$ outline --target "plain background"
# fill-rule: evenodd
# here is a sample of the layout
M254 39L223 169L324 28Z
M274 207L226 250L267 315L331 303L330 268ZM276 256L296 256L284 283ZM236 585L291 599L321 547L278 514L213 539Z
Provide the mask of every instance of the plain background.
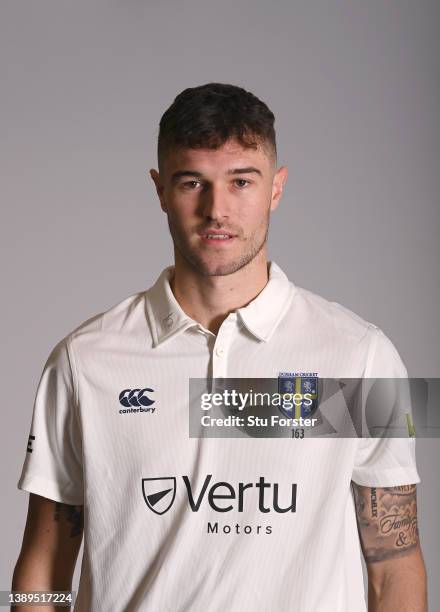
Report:
M241 85L263 99L275 114L280 165L287 164L290 173L283 200L271 223L270 257L280 264L295 283L342 304L382 328L398 348L411 376L438 377L440 368L439 291L439 70L440 56L438 38L440 5L426 0L262 2L257 0L76 2L3 0L0 15L2 220L1 224L2 418L1 426L2 514L0 589L8 589L21 542L28 496L16 488L26 450L34 394L45 359L56 342L84 320L148 286L172 260L171 240L147 170L156 165L156 141L159 118L182 89L215 80ZM419 510L422 545L429 574L430 610L440 608L440 545L438 525L440 440L418 440Z

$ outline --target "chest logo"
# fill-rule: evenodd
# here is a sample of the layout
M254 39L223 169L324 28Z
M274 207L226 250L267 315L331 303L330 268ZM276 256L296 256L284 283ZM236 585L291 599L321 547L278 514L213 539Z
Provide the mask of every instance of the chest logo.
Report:
M280 372L278 376L278 391L281 396L292 398L291 406L286 407L286 403L279 406L280 411L289 418L308 418L315 412L318 406L318 382L319 380L317 372Z
M154 512L159 515L161 515L168 511L172 505L174 501L176 493L176 477L163 477L161 478L142 478L142 490L144 499L148 507Z
M147 394L155 391L150 388L144 388L142 389L137 388L133 389L125 389L119 393L119 401L121 405L127 408L131 407L150 406L154 404L155 400L150 398Z
M192 512L198 512L205 502L215 512L221 513L237 511L243 513L249 504L252 508L256 503L261 513L296 513L296 504L297 484L293 483L287 488L283 487L278 483L267 482L264 476L258 477L257 482L240 482L235 484L226 481L212 482L212 474L207 474L200 489L197 491L186 474L181 476L186 489L188 505ZM155 513L161 515L168 511L173 504L176 494L176 477L164 477L160 478L142 478L142 493L147 506ZM249 489L258 491L257 500L254 492L244 493ZM284 490L280 494L280 489Z

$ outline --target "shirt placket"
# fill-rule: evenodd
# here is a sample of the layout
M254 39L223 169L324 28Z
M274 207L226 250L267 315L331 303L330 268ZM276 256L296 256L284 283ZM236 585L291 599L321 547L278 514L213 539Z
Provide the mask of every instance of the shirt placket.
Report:
M219 330L212 348L212 377L215 379L222 379L227 377L228 373L228 367L232 342L236 327L236 313L230 313L223 322Z

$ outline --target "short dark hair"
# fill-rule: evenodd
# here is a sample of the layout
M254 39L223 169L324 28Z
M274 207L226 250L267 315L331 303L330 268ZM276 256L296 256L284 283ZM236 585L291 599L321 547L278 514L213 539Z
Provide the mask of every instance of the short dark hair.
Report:
M164 113L160 121L157 150L159 170L168 151L178 148L202 148L217 149L231 138L236 139L245 148L256 148L261 144L276 163L276 138L274 126L275 116L266 104L250 92L238 86L222 83L212 82L199 86L185 89L177 95L170 107Z

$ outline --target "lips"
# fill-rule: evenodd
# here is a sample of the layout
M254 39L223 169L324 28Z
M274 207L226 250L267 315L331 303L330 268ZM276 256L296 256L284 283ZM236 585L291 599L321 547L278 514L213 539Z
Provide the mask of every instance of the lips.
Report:
M231 238L233 237L227 234L205 234L202 236L206 239L213 240L227 240Z
M234 234L220 230L205 230L198 233L201 238L207 241L219 242L224 241L232 240L235 236Z

